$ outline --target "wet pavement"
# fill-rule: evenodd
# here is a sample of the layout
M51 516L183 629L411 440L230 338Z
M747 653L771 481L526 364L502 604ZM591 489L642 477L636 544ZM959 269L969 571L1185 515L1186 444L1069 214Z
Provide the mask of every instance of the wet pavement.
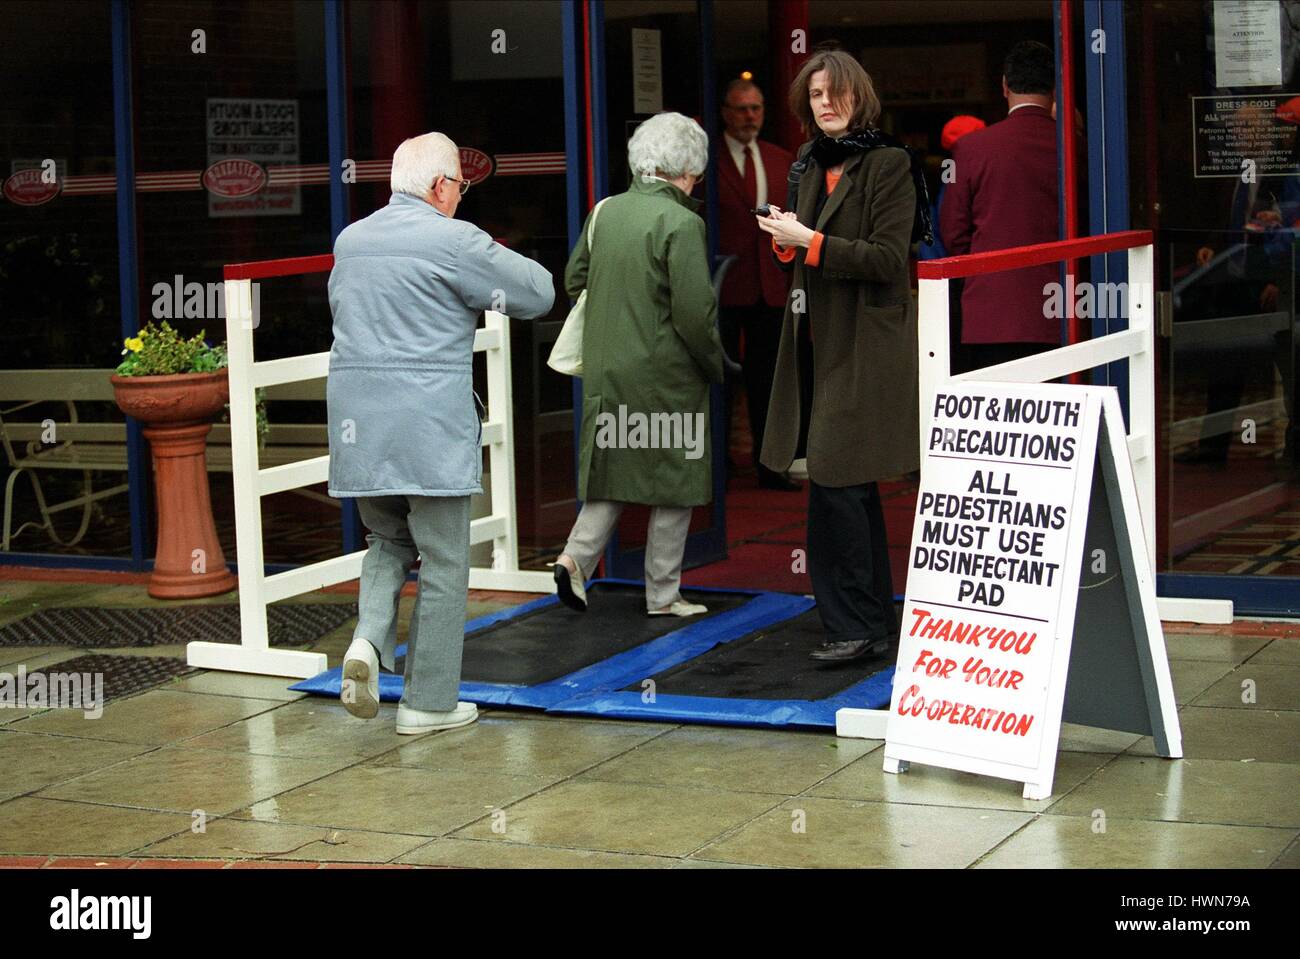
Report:
M1019 784L920 766L899 777L882 772L882 741L840 739L823 732L779 731L556 717L488 708L470 727L414 737L396 736L392 703L372 721L356 720L331 700L289 692L292 680L207 671L173 679L106 705L98 719L73 710L0 708L0 866L316 867L322 864L478 867L1048 867L1296 867L1300 861L1300 642L1295 625L1241 622L1218 628L1165 624L1186 756L1179 761L1156 758L1149 737L1065 725L1051 799L1024 801ZM124 577L92 583L0 578L0 625L49 607L175 605L148 598L143 583ZM184 657L184 646L104 649L0 646L0 672L30 671L89 653ZM351 621L310 645L338 665L351 637ZM531 597L473 593L470 618ZM333 589L295 598L295 602L354 603L355 594ZM236 602L231 594L201 602ZM403 625L413 599L403 598Z

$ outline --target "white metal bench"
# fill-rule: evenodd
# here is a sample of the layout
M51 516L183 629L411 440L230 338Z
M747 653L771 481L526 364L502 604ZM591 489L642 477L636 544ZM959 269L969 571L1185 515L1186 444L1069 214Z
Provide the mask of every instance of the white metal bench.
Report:
M77 404L95 401L113 403L110 369L78 369L74 370L0 370L0 441L10 473L5 484L2 551L9 551L12 541L27 528L44 529L56 545L75 546L87 533L96 502L128 490L127 482L94 489L94 472L128 472L125 421L84 421L85 411ZM325 424L272 424L258 457L262 467L287 464L328 454L327 428ZM41 473L48 470L81 471L80 495L51 505L41 484ZM233 473L229 424L217 422L209 435L207 462L209 471ZM14 496L21 475L30 479L40 517L12 529ZM268 400L324 400L324 379L269 388ZM75 535L65 539L55 530L54 515L81 507L82 515ZM306 488L295 493L338 506L338 501Z

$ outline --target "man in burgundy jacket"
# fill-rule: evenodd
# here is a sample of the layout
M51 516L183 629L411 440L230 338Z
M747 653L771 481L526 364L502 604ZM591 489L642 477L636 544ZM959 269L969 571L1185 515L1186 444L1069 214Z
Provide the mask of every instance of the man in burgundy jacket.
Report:
M940 233L950 256L1059 240L1057 133L1051 112L1054 96L1054 56L1049 47L1031 40L1015 44L1004 62L1003 91L1010 110L1006 119L961 138L953 147L955 180L945 189L940 210ZM1003 363L1061 345L1059 319L1046 317L1044 285L1060 282L1058 263L966 278L962 298L962 348L954 351L954 373Z
M720 300L720 327L728 355L735 358L741 332L744 336L743 370L753 442L753 455L761 487L797 492L801 486L758 463L774 374L789 278L773 261L770 237L759 229L752 210L769 202L784 205L791 154L778 145L757 139L764 120L763 92L750 81L734 80L726 87L722 109L725 131L718 153L719 185L719 251L724 255L736 255L724 278Z

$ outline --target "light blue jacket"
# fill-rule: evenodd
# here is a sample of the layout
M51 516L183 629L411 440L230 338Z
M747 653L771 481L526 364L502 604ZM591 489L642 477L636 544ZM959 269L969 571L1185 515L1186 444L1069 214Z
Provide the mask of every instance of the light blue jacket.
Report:
M336 497L395 495L463 496L481 491L481 424L472 382L473 341L479 314L492 308L520 320L546 315L555 300L553 278L541 265L497 243L473 224L444 216L420 198L394 193L387 206L344 229L334 244L335 263L328 284L334 338L326 390L330 449L329 494Z

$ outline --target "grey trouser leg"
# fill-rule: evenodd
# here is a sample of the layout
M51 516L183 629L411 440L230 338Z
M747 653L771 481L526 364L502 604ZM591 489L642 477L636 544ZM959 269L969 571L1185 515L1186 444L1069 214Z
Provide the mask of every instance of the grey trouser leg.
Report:
M370 531L366 538L368 549L362 565L358 606L358 621L353 638L365 638L379 650L381 662L390 672L394 667L394 652L397 641L397 616L400 593L410 569L417 559L417 550L407 524L409 505L405 496L384 496L380 497L358 497L356 501L361 520Z
M652 507L645 554L645 570L647 610L660 609L679 599L681 564L692 511L691 507ZM584 504L572 530L564 551L577 563L584 579L590 578L616 526L624 505L620 502L587 500Z
M609 501L586 500L575 522L564 550L577 564L584 581L591 578L621 514L624 503Z
M673 507L657 506L652 509L649 522L645 555L646 602L648 611L661 609L680 599L680 581L682 561L692 513L692 507Z
M410 496L407 521L421 560L418 597L409 630L402 704L421 711L449 711L456 707L460 684L469 573L470 497Z

